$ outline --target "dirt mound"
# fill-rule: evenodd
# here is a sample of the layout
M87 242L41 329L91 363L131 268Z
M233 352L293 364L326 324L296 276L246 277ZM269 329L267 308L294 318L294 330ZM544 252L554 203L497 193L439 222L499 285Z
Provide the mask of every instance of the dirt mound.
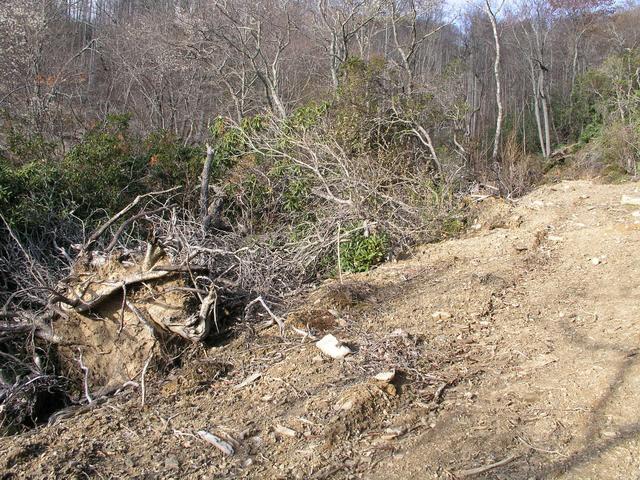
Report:
M301 298L288 318L285 339L276 326L259 330L241 322L228 341L206 348L193 360L164 377L149 372L146 403L142 407L138 390L127 390L91 410L49 426L0 440L0 466L5 478L100 477L155 478L365 478L369 479L442 478L636 478L640 468L640 365L639 361L640 267L636 257L640 243L640 207L620 200L640 198L640 184L600 185L580 180L544 187L512 204L487 199L464 238L421 247L410 260L388 264L365 274L349 275ZM294 333L293 327L318 337L330 332L354 352L341 361L323 355L312 339ZM103 312L116 332L120 327L117 297ZM165 291L174 287L155 283L159 306L173 301ZM389 383L375 379L388 371L396 371ZM215 435L213 444L197 432ZM143 286L131 300L147 295Z

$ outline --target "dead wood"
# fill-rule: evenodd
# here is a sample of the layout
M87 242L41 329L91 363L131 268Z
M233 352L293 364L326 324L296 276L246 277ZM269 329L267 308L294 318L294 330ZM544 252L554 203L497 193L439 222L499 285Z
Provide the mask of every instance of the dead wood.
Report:
M498 467L503 466L513 461L519 457L519 455L511 455L503 460L472 469L462 470L454 472L454 476L458 478L464 478L473 476L481 474L491 470Z
M112 237L111 241L105 249L105 252L110 252L117 244L120 237L124 232L129 225L138 220L142 219L146 219L150 216L160 213L169 208L164 206L148 212L143 211L129 218L123 222L117 230Z
M82 248L79 256L91 250L96 241L115 223L124 217L144 199L176 191L182 187L177 186L172 188L160 191L149 192L145 194L139 195L130 203L91 234Z
M87 313L93 310L102 304L106 300L116 293L129 286L149 281L162 279L162 278L182 270L166 271L168 270L162 270L158 271L154 271L124 279L122 281L113 283L107 290L98 296L88 301L84 301L81 297L72 300L62 294L58 294L60 301L73 309L79 313ZM106 282L96 282L105 286Z
M200 219L202 223L202 227L205 232L208 228L211 220L209 213L209 189L210 173L212 165L214 153L214 149L208 144L206 146L206 159L204 163L201 175L200 202Z

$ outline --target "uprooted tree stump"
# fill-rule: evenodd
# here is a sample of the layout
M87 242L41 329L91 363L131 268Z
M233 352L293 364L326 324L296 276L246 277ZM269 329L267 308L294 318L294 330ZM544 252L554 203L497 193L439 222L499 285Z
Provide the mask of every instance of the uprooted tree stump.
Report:
M64 314L55 324L55 331L61 340L59 350L68 370L78 372L78 367L85 371L85 379L93 388L120 385L139 376L147 360L153 356L155 364L163 365L187 344L204 340L216 319L215 313L217 292L212 286L207 292L192 285L191 277L200 273L201 267L163 264L164 255L156 254L151 264L146 257L133 255L124 260L116 253L105 257L94 255L91 262L77 262L67 282L66 300L60 308Z
M6 259L14 259L12 279L16 292L0 296L4 303L0 313L0 341L12 343L11 352L2 352L12 365L9 377L0 370L0 430L8 424L13 431L27 425L29 417L36 423L47 420L35 412L40 397L54 385L65 395L63 403L71 408L90 406L132 381L139 382L144 404L144 377L149 367L162 367L174 362L188 346L204 341L214 329L218 333L229 317L247 317L261 307L267 312L272 322L284 329L283 320L272 312L262 296L286 287L291 266L268 248L247 246L240 236L231 232L203 228L202 221L176 209L172 197L160 200L175 189L141 195L89 235L82 244L70 244L67 249L57 246L66 266L54 275L34 258L4 221L12 241L5 251ZM56 351L55 360L40 366L36 360L34 338ZM84 394L77 398L76 386L82 388Z

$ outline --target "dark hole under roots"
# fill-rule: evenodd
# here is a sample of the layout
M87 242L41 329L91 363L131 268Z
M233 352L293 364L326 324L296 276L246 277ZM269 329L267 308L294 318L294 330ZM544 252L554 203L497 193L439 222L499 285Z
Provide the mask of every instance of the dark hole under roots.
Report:
M14 386L7 392L3 401L4 410L0 420L0 435L11 435L46 423L54 413L70 405L71 401L66 390L66 382L60 382L54 377L35 377L36 381L26 380Z

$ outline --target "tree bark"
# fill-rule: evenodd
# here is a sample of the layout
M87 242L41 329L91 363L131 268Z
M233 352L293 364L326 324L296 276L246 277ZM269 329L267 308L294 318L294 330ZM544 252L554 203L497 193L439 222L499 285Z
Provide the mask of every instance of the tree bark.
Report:
M207 153L201 176L200 207L200 214L203 230L207 230L210 222L210 216L208 215L209 201L209 182L214 153L214 149L208 144L206 145Z
M490 6L489 0L485 0L486 12L491 23L494 38L496 54L495 53L494 74L496 85L496 100L498 111L496 121L496 127L492 157L493 163L496 163L498 158L501 138L503 117L503 111L501 86L500 63L501 55L499 34L498 34L496 17Z

